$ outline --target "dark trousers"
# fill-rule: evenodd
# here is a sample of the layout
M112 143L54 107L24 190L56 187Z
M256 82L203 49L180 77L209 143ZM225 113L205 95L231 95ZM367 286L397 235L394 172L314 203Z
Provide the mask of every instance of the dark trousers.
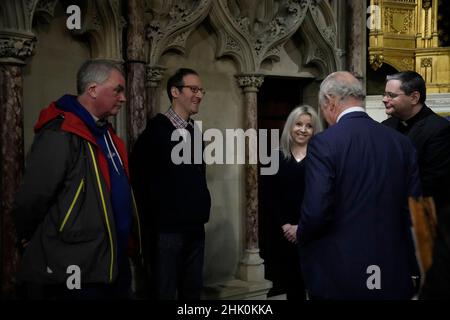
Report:
M301 272L299 253L299 249L297 244L291 243L284 238L282 244L280 248L280 252L282 265L281 272L281 278L282 284L286 292L286 296L287 300L297 301L301 301L306 300L306 291L305 286Z
M151 253L151 258L152 270L151 274L152 292L155 299L162 300L199 300L203 284L204 243L205 239L204 226L202 225L200 229L173 233L157 233L156 238L155 245Z

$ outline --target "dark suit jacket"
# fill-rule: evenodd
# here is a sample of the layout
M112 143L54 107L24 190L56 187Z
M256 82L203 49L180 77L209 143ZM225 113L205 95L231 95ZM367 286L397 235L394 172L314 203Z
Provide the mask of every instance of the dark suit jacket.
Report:
M421 299L434 299L439 298L450 299L450 122L434 113L429 107L425 106L412 119L408 120L410 128L404 133L410 138L417 150L420 176L425 196L432 196L435 201L438 220L438 229L433 254L433 264L427 274L425 282L421 294ZM403 129L401 124L398 119L392 117L382 122L387 126L399 130Z
M442 117L433 112L433 111L425 105L420 112L414 118L414 122L406 134L410 138L417 150L419 170L423 189L424 196L432 196L438 201L444 201L448 202L450 199L450 122ZM394 129L398 130L401 125L397 118L392 117L382 122L385 125Z
M330 299L408 299L413 295L412 274L417 274L417 266L414 255L407 201L409 195L420 196L420 185L415 150L410 141L402 135L374 121L365 112L353 112L343 116L338 123L312 138L308 146L308 152L306 160L305 192L298 230L303 273L307 288L312 297ZM371 266L379 267L381 289L368 289L367 282L373 285L373 273Z

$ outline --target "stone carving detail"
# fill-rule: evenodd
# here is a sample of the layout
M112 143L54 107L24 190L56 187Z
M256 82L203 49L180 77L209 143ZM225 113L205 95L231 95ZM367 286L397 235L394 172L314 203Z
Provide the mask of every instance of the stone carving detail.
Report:
M323 61L324 62L326 62L327 58L326 60L326 54L322 48L316 48L315 53L314 55L316 59L319 59Z
M32 19L37 4L39 0L7 0L9 1L2 0L0 3L0 29L13 30L18 32L31 33L32 29Z
M146 74L145 79L147 88L148 87L158 87L160 82L162 79L166 68L162 66L153 66L147 65L146 68Z
M183 53L186 41L192 31L207 15L211 6L212 0L195 0L183 1L179 0L161 1L163 0L155 1L145 0L145 18L148 23L146 26L146 38L149 44L148 51L148 63L151 65L157 65L162 54L169 49L175 49Z
M310 13L306 17L299 29L298 34L304 43L305 52L303 56L303 64L307 66L315 66L320 72L319 78L324 77L330 73L342 68L340 56L344 52L337 47L336 40L336 26L334 22L336 19L328 1L323 1L313 0L310 7Z
M121 12L120 0L93 0L91 1L87 1L86 15L82 21L82 26L81 30L73 30L73 34L88 34L91 42L92 52L92 58L100 58L123 62L122 47L122 31L126 24Z
M431 8L432 6L432 0L423 0L422 3L422 8L425 10L427 10Z
M273 48L283 44L294 34L301 24L307 13L311 0L267 0L263 1L253 0L218 0L213 3L211 14L211 21L219 36L219 42L218 57L228 55L236 59L240 65L241 72L256 72L259 68L261 63L268 58L277 60L277 49L273 50Z
M310 10L314 21L321 34L324 38L330 45L335 46L336 40L336 30L334 25L328 25L326 22L323 11L320 6L328 5L317 0L313 0ZM330 9L331 11L331 6Z
M8 37L4 37L4 35L0 35L0 60L8 59L21 63L27 58L33 54L35 42L36 42L36 37L28 37L28 38L12 36Z
M409 70L413 70L414 68L414 61L413 57L403 57L405 58L389 59L389 61L386 57L385 62L391 65L396 69L400 71Z
M412 70L414 67L414 62L412 58L410 58L406 57L400 60L401 71L402 70Z
M34 13L34 19L38 18L36 17L41 17L46 23L50 23L54 16L55 7L58 2L58 0L40 0L37 4Z
M262 85L264 80L264 76L262 75L257 75L254 74L250 75L241 75L237 76L237 79L240 87L247 88L247 87L254 88L258 88Z
M414 31L414 10L410 9L406 9L392 8L387 7L385 11L385 30L390 33L397 34L402 34L413 35Z
M426 67L424 68L431 67L432 67L432 60L434 60L430 57L426 58L421 59L421 67Z
M236 41L232 38L228 36L227 35L226 46L226 50L229 50L237 52L241 51L241 49Z
M384 61L384 58L382 54L371 54L369 58L369 62L373 70L378 70L382 65Z
M190 33L190 31L188 31L175 36L175 37L172 42L167 46L173 48L178 48L179 51L182 51L184 48L186 44L186 41Z

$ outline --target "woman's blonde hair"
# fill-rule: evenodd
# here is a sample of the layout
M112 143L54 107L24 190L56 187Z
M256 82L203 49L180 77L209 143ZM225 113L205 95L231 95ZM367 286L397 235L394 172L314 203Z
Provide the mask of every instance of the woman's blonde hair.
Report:
M283 154L285 158L290 159L292 155L291 154L291 149L293 142L291 131L294 126L296 121L300 115L305 114L311 116L311 120L313 128L313 133L314 135L322 131L322 124L317 113L314 108L308 105L301 105L293 109L289 115L284 126L281 137L280 142L280 149Z

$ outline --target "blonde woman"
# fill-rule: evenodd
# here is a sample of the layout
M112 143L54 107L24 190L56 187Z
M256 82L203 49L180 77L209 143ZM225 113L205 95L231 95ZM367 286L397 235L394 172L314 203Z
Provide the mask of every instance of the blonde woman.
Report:
M274 179L274 189L275 203L273 212L275 215L276 227L279 233L278 239L280 266L280 279L282 287L286 292L288 300L298 300L305 299L305 289L301 274L296 236L297 228L304 190L304 160L307 154L307 146L310 139L316 134L322 130L322 124L315 110L310 106L306 105L302 105L295 108L289 115L286 121L282 134L280 144L280 168Z

